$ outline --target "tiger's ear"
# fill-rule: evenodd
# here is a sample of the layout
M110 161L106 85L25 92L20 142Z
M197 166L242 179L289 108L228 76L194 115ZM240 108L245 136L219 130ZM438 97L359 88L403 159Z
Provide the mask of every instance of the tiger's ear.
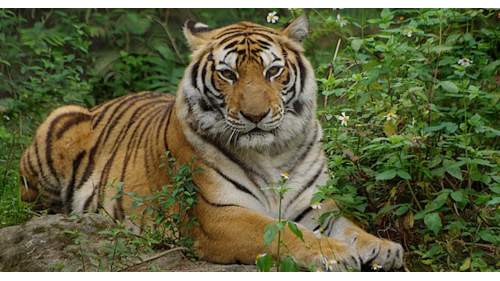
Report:
M280 29L284 34L285 35L297 41L300 41L305 38L309 31L309 21L307 15L304 13L295 19L290 21L281 27Z
M213 37L213 32L215 29L204 24L190 20L188 20L185 24L183 31L184 31L184 35L188 43L192 49L196 49L203 45Z

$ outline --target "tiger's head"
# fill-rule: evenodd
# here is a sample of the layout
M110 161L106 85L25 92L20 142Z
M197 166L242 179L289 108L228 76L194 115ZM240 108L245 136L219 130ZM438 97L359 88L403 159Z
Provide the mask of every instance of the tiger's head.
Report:
M291 141L304 136L313 125L314 113L316 102L316 87L313 69L303 54L303 48L300 42L308 33L309 25L307 17L303 15L279 28L275 29L248 22L242 22L216 29L201 23L187 22L184 29L185 36L192 49L192 61L186 70L179 94L189 107L183 116L197 132L216 141L221 145L242 149L255 149L259 150L283 148Z

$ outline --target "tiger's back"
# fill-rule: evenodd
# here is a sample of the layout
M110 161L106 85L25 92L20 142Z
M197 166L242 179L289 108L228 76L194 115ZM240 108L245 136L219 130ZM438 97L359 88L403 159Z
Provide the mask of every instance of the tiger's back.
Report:
M104 187L111 182L127 182L127 191L146 196L150 186L160 186L168 179L157 169L162 160L157 156L163 154L168 150L167 139L167 130L174 102L174 97L159 93L144 92L121 97L95 107L89 110L79 106L67 106L56 109L38 128L33 142L23 155L20 166L22 199L29 202L36 201L35 209L49 209L54 212L70 213L102 207L110 214L119 219L124 219L124 204L130 204L127 199L109 200L116 194L114 188Z

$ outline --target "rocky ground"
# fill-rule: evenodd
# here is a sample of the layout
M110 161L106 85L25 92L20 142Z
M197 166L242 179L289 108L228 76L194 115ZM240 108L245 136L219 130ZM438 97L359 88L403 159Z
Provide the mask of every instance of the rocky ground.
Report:
M98 265L100 257L104 256L103 248L111 242L97 232L116 228L114 222L98 214L84 214L80 216L48 215L32 219L24 224L0 229L0 272L10 271L23 272L58 271L79 271L85 267L85 271L97 271L92 265ZM199 261L193 262L185 258L181 252L174 249L170 251L165 250L141 256L143 263L133 255L121 264L117 263L113 270L136 271L151 271L153 267L160 271L209 271L214 272L233 271L256 271L256 267L251 265L222 265ZM106 270L110 270L108 262ZM72 235L66 231L73 231ZM76 238L84 242L77 242Z

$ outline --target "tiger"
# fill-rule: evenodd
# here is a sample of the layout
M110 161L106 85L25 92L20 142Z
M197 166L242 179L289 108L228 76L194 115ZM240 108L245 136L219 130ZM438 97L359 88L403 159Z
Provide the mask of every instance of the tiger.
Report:
M117 220L130 222L133 199L125 196L115 199L116 187L108 185L114 180L122 182L123 192L129 192L145 197L170 182L170 177L161 166L166 151L181 164L196 158L195 166L203 171L192 175L193 183L200 189L196 195L197 205L190 210L200 225L189 230L195 241L194 247L201 260L217 263L255 264L257 254L265 253L276 259L291 254L298 261L319 266L334 259L335 271L358 271L374 263L388 270L402 268L404 251L400 244L370 234L344 216L331 216L320 224L319 217L325 213L340 209L333 199L326 199L315 204L321 208L312 208L310 200L329 179L326 157L322 149L322 127L316 115L317 86L312 65L305 56L302 41L309 32L309 19L304 14L276 29L245 21L218 28L190 20L185 23L183 31L191 52L191 61L186 68L175 97L163 93L143 92L122 96L89 109L75 105L62 106L53 111L38 128L33 141L23 154L20 166L22 199L27 202L37 201L37 206L64 214L79 213L101 209ZM281 205L281 219L295 222L303 237L285 230L280 238L287 246L278 257L276 239L265 248L262 231L270 224L277 222ZM267 187L277 187L280 175L287 178L285 185L289 189L280 200L278 193Z

